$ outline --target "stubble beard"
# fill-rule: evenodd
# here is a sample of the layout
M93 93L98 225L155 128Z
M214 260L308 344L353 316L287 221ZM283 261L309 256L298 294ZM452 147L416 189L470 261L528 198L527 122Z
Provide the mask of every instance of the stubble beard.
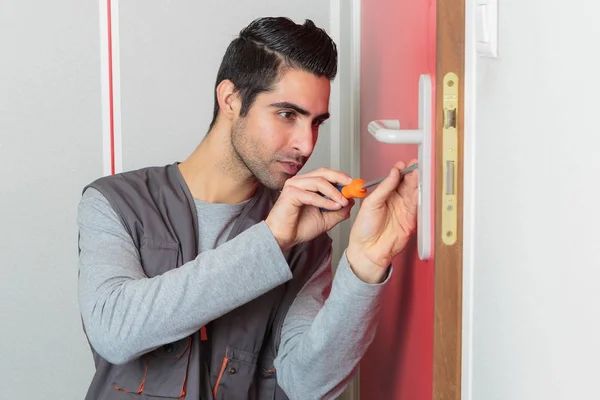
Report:
M233 155L232 162L238 166L233 168L237 170L241 178L250 179L256 179L263 185L270 189L280 191L282 189L286 179L285 174L282 173L280 177L274 176L269 170L270 161L263 160L261 156L261 147L260 143L250 140L248 135L246 135L246 126L244 118L240 118L232 125L231 140Z

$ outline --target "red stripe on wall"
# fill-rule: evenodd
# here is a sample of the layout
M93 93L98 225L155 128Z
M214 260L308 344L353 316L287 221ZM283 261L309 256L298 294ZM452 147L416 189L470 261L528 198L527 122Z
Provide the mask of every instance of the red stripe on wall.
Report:
M113 79L112 38L112 19L111 0L107 0L107 14L108 28L107 32L108 38L108 68L109 90L109 113L110 135L110 168L111 174L115 174L115 154L114 131L114 117L113 84Z

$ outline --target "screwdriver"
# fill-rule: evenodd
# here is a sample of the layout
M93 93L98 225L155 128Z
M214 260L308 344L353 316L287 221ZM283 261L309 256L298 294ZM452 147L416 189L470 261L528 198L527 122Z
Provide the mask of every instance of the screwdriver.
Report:
M387 175L377 179L367 182L359 178L354 179L350 184L344 186L336 185L336 188L341 191L343 196L348 199L353 198L364 198L367 193L367 188L374 186L380 183L387 178ZM418 168L418 164L414 164L410 166L399 171L401 176L413 171Z

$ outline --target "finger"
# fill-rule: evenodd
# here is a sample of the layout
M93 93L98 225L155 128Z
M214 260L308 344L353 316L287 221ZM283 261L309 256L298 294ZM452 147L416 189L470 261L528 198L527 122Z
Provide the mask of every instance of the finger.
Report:
M401 170L405 168L406 166L404 162L400 161L399 161L394 165L394 169L395 168L399 170Z
M313 206L330 210L338 210L343 207L341 204L335 201L324 197L314 192L305 190L294 186L288 186L283 189L281 197L291 202L294 206L299 207L306 205Z
M342 195L341 191L337 188L328 180L322 177L314 176L316 177L301 177L293 180L291 179L286 182L289 186L293 186L307 191L318 192L327 197L337 202L342 206L346 206L348 204L348 200Z
M323 167L299 176L300 177L321 177L334 184L345 185L350 184L353 179L346 173L328 168Z
M415 213L418 199L415 194L419 185L419 170L417 169L411 172L410 172L403 177L402 181L398 187L398 192L403 199L404 199L407 206L415 206ZM414 165L417 161L413 160L408 165ZM417 200L413 200L416 198Z
M384 204L390 195L395 192L400 182L401 177L398 169L394 167L387 176L378 186L365 200L365 202L374 207L378 207Z
M354 200L351 200L348 205L338 210L322 213L323 217L325 221L325 224L327 228L326 230L330 230L339 223L349 218L350 216L351 210L354 204L355 204Z
M418 189L415 189L415 190L410 198L411 199L409 203L409 205L407 205L407 211L411 214L416 215L418 210L418 202L419 194Z
M419 170L417 169L404 175L401 183L398 187L398 193L404 198L410 198L414 192L414 190L418 187L419 175ZM409 166L416 164L417 160L412 160L409 162Z

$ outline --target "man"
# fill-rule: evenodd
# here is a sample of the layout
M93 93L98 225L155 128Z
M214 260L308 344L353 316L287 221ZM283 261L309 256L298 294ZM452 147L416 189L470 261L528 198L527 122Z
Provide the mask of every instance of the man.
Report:
M86 398L98 400L169 398L204 399L316 399L337 397L346 387L374 336L381 289L389 278L391 259L403 249L416 227L417 173L400 177L401 162L395 165L386 179L363 201L350 235L349 243L332 282L331 241L325 232L349 217L354 201L345 199L333 184L349 184L352 177L327 168L296 176L313 151L320 125L328 118L329 87L337 72L337 49L327 34L308 20L300 26L285 18L262 18L250 23L228 47L217 76L213 121L205 138L186 161L101 178L84 189L78 219L80 229L79 298L84 328L94 354L96 372Z

